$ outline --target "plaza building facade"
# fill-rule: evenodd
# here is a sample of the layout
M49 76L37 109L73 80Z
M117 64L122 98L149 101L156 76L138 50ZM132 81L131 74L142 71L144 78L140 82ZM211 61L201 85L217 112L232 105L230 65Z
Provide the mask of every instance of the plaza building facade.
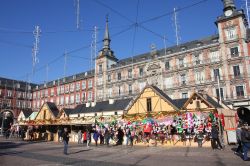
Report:
M26 110L32 110L32 89L36 86L35 84L31 84L27 82L19 81L0 77L0 126L5 129L9 127L10 123L15 123L17 117L21 111Z
M97 100L106 100L110 98L124 98L134 96L140 92L147 84L156 86L163 90L167 95L174 99L183 98L188 98L194 92L204 91L210 95L222 100L233 107L245 106L249 108L249 95L250 91L249 82L249 33L248 24L243 10L237 10L232 0L223 0L224 5L223 14L216 19L215 24L218 29L218 34L209 36L199 40L192 41L175 46L158 50L153 45L151 51L148 53L124 59L118 60L115 55L110 46L110 40L108 29L108 23L106 23L106 30L103 42L104 44L96 60L96 67L95 72Z

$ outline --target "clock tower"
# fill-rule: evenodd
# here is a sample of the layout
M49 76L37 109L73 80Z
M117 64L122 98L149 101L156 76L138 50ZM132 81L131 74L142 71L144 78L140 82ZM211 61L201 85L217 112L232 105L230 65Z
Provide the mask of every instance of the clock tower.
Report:
M234 0L222 0L224 5L224 9L223 9L225 16L230 16L234 13L233 12L236 8L234 2Z

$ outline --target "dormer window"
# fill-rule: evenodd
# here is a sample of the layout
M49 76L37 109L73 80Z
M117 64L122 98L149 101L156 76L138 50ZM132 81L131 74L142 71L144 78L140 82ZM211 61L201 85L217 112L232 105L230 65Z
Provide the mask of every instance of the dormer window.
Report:
M181 50L184 51L186 50L186 47L181 47Z

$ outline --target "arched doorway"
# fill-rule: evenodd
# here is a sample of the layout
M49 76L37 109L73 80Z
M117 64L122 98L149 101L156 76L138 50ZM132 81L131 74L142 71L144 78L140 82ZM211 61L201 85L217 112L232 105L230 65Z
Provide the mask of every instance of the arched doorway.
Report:
M2 110L0 113L0 126L1 130L0 131L2 135L2 131L3 132L10 128L10 127L13 123L14 119L14 116L12 110Z

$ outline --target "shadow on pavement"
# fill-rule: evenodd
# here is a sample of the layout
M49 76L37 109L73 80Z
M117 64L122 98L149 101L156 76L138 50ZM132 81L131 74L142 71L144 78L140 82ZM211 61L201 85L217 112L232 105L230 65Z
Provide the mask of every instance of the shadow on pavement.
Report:
M85 151L89 151L93 149L85 149L87 150L82 150L74 152L68 153L71 154L75 154L80 153Z

